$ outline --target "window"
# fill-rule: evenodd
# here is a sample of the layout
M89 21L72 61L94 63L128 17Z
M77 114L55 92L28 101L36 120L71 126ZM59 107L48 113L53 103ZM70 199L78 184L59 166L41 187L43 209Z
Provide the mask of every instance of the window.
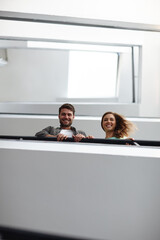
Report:
M58 93L58 87L57 83L56 95L61 96L55 99L58 101L88 102L93 103L97 102L108 103L106 102L115 103L138 103L140 99L138 94L139 90L141 50L141 46L135 45L129 45L108 43L108 44L103 43L81 42L37 42L28 41L28 47L39 48L39 47L48 48L64 54L64 58L60 62L64 70L59 72L63 74L62 81L60 78L59 83L64 81L64 85L60 84L60 93ZM56 63L58 63L58 58L56 58Z
M117 53L97 52L74 51L70 51L69 56L69 70L68 93L68 98L105 98L116 97L116 89L117 67L118 57Z
M139 47L135 46L110 46L110 51L99 51L69 50L69 58L68 89L67 98L79 101L88 100L110 102L131 103L136 102L137 99L136 95L138 87L138 77L139 51Z

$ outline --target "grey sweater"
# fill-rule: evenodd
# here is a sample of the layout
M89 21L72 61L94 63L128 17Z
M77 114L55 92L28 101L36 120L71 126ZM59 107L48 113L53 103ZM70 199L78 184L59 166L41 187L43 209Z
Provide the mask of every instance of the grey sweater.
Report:
M58 135L60 133L61 129L60 127L55 128L51 126L49 126L40 131L35 134L36 137L46 137L47 134L54 135ZM73 135L82 134L86 137L86 133L80 130L76 130L76 129L75 127L71 127L72 132L73 130Z

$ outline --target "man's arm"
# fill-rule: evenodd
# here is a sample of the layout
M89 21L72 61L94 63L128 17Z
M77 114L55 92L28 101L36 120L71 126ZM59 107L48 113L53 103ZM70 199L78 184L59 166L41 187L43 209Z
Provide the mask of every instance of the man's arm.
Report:
M56 137L56 135L54 135L54 127L49 126L40 131L35 134L36 137Z
M46 128L45 128L42 130L38 132L37 132L35 136L44 138L49 137L56 137L57 139L57 141L64 141L62 140L67 139L67 136L63 134L59 133L59 128L55 129L54 127L50 126Z
M56 135L46 134L45 137L58 137Z

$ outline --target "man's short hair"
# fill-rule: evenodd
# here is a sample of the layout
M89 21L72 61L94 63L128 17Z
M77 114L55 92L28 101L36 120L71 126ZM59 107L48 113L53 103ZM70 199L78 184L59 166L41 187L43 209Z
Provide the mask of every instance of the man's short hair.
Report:
M68 103L66 103L62 105L59 109L59 115L61 111L61 110L65 108L68 109L73 112L73 115L75 115L75 109L73 105Z

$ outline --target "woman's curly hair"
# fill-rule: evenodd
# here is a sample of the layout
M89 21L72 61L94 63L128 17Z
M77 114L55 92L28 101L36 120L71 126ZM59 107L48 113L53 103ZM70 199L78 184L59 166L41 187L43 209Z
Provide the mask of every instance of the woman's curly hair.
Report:
M114 132L114 137L121 138L125 137L129 137L129 134L135 130L136 128L136 126L131 122L125 119L124 116L121 115L117 113L113 112L107 112L103 114L101 121L101 126L104 131L105 131L103 127L103 121L104 117L108 114L113 114L116 120L116 126Z

